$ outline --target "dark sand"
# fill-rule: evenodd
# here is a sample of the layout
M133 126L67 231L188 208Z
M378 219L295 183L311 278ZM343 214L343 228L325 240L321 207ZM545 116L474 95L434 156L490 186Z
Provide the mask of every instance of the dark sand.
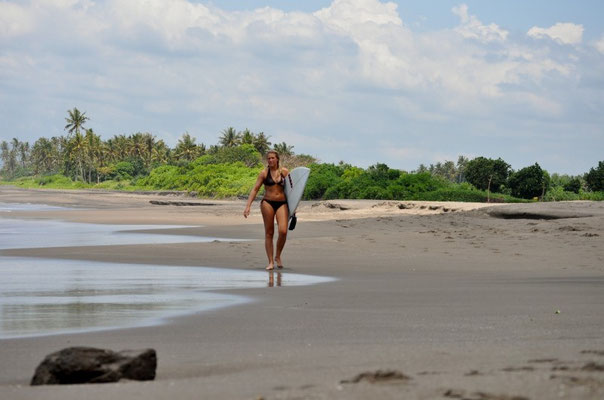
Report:
M580 202L493 206L444 203L406 203L404 210L397 206L402 202L335 201L303 203L296 230L290 234L284 255L285 273L292 272L337 277L336 282L303 287L267 287L263 289L235 290L254 299L252 303L173 319L162 326L0 341L0 399L79 399L83 398L208 399L442 399L453 398L480 399L600 399L604 397L604 203ZM197 227L178 230L182 233L225 237L262 239L263 231L257 207L249 220L242 219L244 201L187 201L216 204L212 206L150 205L149 200L183 201L163 196L86 192L31 191L0 187L0 202L28 202L74 206L81 210L11 213L0 218L53 218L102 223L188 224ZM90 385L28 387L28 383L37 364L49 353L74 344L119 349L152 347L158 351L158 373L156 381ZM263 242L245 242L117 246L7 250L0 253L8 255L250 269L262 270L265 265ZM361 373L396 369L410 379L350 382Z

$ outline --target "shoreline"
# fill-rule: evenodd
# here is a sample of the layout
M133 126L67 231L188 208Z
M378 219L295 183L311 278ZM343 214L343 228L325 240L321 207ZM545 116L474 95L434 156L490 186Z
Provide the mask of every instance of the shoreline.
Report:
M172 319L251 302L251 298L237 294L240 289L262 288L267 286L290 287L310 285L331 282L334 278L279 272L270 275L268 281L265 273L258 271L204 267L125 264L49 258L36 259L31 257L20 258L1 256L0 261L0 276L13 275L9 282L0 282L0 290L4 295L0 302L0 308L7 307L3 312L0 328L0 339L24 339L58 335L75 334L164 325ZM18 265L28 273L7 270L10 265ZM52 310L53 321L49 321L44 310ZM67 288L70 293L63 296L62 291Z
M6 399L45 398L104 398L108 394L127 398L248 398L283 399L447 398L447 392L469 397L480 391L486 400L523 396L530 399L549 398L596 399L604 395L604 373L583 369L588 363L604 364L603 310L604 304L604 204L592 202L509 204L446 212L442 209L401 209L393 205L358 201L332 201L349 209L305 203L299 211L298 227L289 234L284 256L286 272L338 277L337 282L301 287L242 289L235 292L253 298L255 302L174 319L162 326L26 339L0 339L0 358L12 367L0 370L0 395ZM6 250L0 254L133 263L159 263L169 265L207 265L220 268L263 269L265 261L260 214L255 208L249 220L242 219L244 201L228 201L212 207L150 206L150 195L122 196L71 193L63 195L0 188L0 202L49 202L80 207L76 210L33 213L29 218L56 218L82 222L172 224L189 220L188 234L201 235L211 230L215 236L255 239L249 242L189 243ZM31 388L26 384L44 355L74 344L114 349L153 347L158 351L158 375L154 382ZM342 383L362 373L387 369L397 370L410 377L409 381ZM490 214L494 208L516 214L557 215L559 219L508 219Z

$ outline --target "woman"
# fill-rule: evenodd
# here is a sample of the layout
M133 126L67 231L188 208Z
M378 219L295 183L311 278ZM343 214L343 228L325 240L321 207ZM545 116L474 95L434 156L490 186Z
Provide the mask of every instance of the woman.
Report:
M286 168L281 168L279 164L279 154L275 151L269 151L267 154L267 168L260 172L253 189L250 194L243 214L246 219L249 215L251 205L255 198L261 186L264 185L265 189L265 193L260 205L261 211L263 217L265 230L265 247L268 260L268 265L265 270L274 270L275 261L278 268L283 268L283 264L281 258L281 254L286 241L289 212L284 190L285 178L289 172ZM276 253L273 258L273 247L274 225L275 218L278 226L278 236Z

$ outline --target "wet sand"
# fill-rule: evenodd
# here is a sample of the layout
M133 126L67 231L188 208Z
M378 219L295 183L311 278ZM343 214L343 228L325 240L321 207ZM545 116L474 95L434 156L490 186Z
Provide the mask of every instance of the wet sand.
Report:
M303 287L270 287L270 274L265 288L232 291L255 299L252 303L172 319L169 324L153 327L30 338L0 340L0 397L8 399L57 399L102 398L255 399L336 399L397 398L421 399L456 398L479 399L547 398L596 399L604 397L604 203L584 202L510 205L363 201L305 202L299 211L297 229L290 234L284 255L284 274L293 272L336 277L336 282ZM0 187L0 202L30 202L77 207L76 211L15 212L0 218L46 218L99 223L191 225L174 231L184 234L261 240L264 231L257 207L248 221L241 217L245 201L215 201L163 196L89 192L30 191ZM262 270L265 265L263 242L259 240L247 242L190 243L5 250L2 255L44 257L130 263L203 266ZM152 347L158 351L158 376L154 382L42 387L27 387L34 370L45 355L74 344L119 349ZM406 375L382 376L377 370L395 370ZM201 203L206 205L175 205L169 202ZM149 201L160 201L169 205L153 205Z

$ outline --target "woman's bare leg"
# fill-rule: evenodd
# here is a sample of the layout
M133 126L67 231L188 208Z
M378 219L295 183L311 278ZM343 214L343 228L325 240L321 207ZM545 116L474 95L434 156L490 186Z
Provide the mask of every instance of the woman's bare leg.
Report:
M287 236L288 222L289 213L287 205L282 205L276 212L276 216L278 228L278 236L276 253L275 258L276 263L279 268L283 268L283 264L281 258L281 254L285 244Z
M265 232L265 248L268 259L268 265L266 268L268 271L274 269L273 248L274 225L274 221L275 213L271 205L269 205L266 201L262 201L260 206L264 222Z

